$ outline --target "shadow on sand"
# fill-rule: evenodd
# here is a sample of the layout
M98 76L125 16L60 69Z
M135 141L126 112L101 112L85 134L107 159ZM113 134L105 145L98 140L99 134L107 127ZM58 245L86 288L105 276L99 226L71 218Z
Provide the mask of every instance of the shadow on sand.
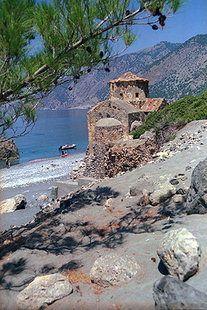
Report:
M137 204L136 206L130 207L128 212L122 216L115 216L107 225L99 227L96 224L89 221L83 221L77 220L73 222L69 221L61 221L64 214L73 212L91 206L104 205L107 199L119 197L119 193L108 187L98 187L94 190L88 190L76 193L71 197L61 202L60 207L48 213L40 212L34 222L18 229L14 229L6 232L1 236L0 257L1 258L10 253L20 249L22 250L26 249L43 251L57 255L63 255L69 253L74 253L79 249L87 251L98 247L115 248L123 243L129 233L137 234L159 230L169 229L173 224L175 220L165 221L165 225L153 225L158 221L170 216L183 213L183 206L177 207L173 209L167 201L159 206L155 213L155 208L149 205L143 207ZM1 286L5 289L12 289L13 285L5 280L5 276L9 274L17 274L23 271L26 266L26 261L22 258L17 261L12 261L3 265L0 272ZM57 269L55 266L49 264L42 267L40 274L44 274L73 269L77 269L82 266L81 262L77 260L73 260ZM160 271L165 273L160 266Z
M70 236L70 232L88 225L90 223L78 221L75 223L67 223L63 234L62 232L61 234L59 226L61 222L58 215L76 211L82 208L85 208L90 205L103 205L107 199L118 197L119 193L113 190L109 187L98 187L94 190L89 189L89 190L78 192L66 200L60 202L60 207L48 213L41 211L36 215L35 221L20 228L11 229L2 234L0 238L0 259L10 252L14 252L22 247L33 249L38 249L57 254L62 254L66 251L70 251L72 253L76 248L82 244L82 241Z

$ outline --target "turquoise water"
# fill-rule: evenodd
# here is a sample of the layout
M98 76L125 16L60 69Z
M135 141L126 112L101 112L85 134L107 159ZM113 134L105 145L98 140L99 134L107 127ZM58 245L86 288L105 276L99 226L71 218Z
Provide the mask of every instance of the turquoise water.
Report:
M70 154L74 154L81 153L85 152L87 147L88 142L87 129L87 121L86 116L87 110L81 110L75 109L73 110L62 110L58 111L44 110L38 111L38 115L37 120L35 125L30 133L24 136L17 138L15 141L19 149L20 155L20 163L28 162L28 161L37 159L55 157L60 155L58 149L60 145L76 143L77 149L68 151Z

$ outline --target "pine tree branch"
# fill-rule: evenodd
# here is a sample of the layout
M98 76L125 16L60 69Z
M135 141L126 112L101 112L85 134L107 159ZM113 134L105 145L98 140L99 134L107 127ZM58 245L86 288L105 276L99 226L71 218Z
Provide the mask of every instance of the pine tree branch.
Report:
M66 53L71 52L80 47L84 44L93 39L105 33L114 28L124 24L130 20L130 21L138 14L145 10L142 6L140 8L136 10L130 14L119 20L118 20L104 28L98 29L99 28L100 28L102 24L100 23L96 26L98 27L96 31L88 36L80 39L76 42L70 46L67 46L64 50L64 51L60 53L54 58L54 62L55 62ZM42 66L37 70L35 72L32 76L26 78L24 82L21 82L23 83L19 85L20 90L26 87L31 83L34 82L36 78L40 76L42 74L48 71L50 68L48 64L45 64ZM10 98L14 93L14 92L11 88L0 94L0 102L4 102L10 100ZM24 99L26 95L22 95L17 97L17 99ZM103 24L109 19L109 15L103 20Z

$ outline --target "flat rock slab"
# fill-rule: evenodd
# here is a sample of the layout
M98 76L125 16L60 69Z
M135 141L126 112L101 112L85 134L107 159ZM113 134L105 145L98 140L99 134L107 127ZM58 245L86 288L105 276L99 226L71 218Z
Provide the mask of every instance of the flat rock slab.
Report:
M78 182L73 182L70 180L65 180L63 181L57 181L54 185L58 187L58 197L60 197L65 196L71 193L72 192L76 191L80 188L78 184Z
M106 286L115 285L126 282L132 279L137 273L140 269L140 267L136 261L133 257L124 256L120 257L119 255L115 254L107 254L107 255L99 257L95 262L91 270L90 275L92 281L99 284Z
M52 303L57 300L61 299L66 296L72 293L73 289L67 278L58 273L48 275L36 277L27 287L18 294L17 299L17 303L18 309L24 310L28 309L35 310Z

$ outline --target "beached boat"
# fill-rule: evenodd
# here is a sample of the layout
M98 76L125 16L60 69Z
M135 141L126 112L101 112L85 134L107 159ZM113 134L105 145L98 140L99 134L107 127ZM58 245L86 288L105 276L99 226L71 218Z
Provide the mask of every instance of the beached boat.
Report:
M69 157L71 155L66 153L61 155L62 158Z
M59 150L65 150L72 149L76 148L76 144L70 144L72 145L65 144L67 145L63 145L59 147Z

